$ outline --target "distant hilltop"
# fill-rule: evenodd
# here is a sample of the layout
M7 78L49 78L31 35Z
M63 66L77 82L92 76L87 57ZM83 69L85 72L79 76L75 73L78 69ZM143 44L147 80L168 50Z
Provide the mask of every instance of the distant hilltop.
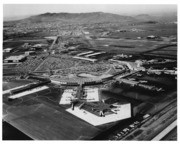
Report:
M18 20L18 22L27 23L35 23L48 22L52 22L73 23L100 23L109 22L128 23L145 22L152 21L156 23L157 22L162 20L165 21L177 21L177 15L162 15L158 17L149 15L147 14L142 14L134 16L128 16L115 14L109 13L100 12L82 13L63 13L65 12L59 13L52 13L46 12L48 13L41 14Z
M39 22L53 22L57 21L64 22L83 23L94 23L111 22L121 22L134 21L136 20L132 17L128 16L124 16L115 14L99 12L94 12L92 13L46 13L30 17L26 19L24 19L24 21Z

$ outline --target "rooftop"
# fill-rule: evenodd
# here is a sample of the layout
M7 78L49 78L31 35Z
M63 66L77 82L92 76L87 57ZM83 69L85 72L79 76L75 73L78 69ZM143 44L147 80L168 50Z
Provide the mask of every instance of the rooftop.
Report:
M14 48L6 48L3 50L12 50Z
M26 57L27 56L21 55L17 55L19 56L11 56L5 59L6 60L20 60Z

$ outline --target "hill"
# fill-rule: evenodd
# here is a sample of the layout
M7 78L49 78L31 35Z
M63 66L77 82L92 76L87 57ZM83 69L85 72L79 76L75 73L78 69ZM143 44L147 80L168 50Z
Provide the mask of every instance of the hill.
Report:
M26 23L33 23L50 22L62 22L81 23L96 23L113 22L120 22L122 23L127 22L131 22L136 20L135 18L128 16L124 16L115 14L99 12L95 12L91 13L46 13L34 16L32 16L28 18L22 20L19 22Z
M134 18L140 21L154 21L155 20L154 17L151 16L147 14L141 14L134 17Z
M142 14L134 16L135 19L138 20L142 22L176 22L177 20L177 14L175 13L157 13L156 15L152 14L154 15Z
M142 23L153 24L159 22L176 22L177 20L177 14L175 13L170 13L158 15L153 15L143 14L132 16L127 16L109 13L99 12L93 12L89 13L46 13L28 17L20 20L12 21L4 21L5 26L6 25L18 23L23 24L43 23L60 23L79 24L83 24L104 23L109 22L123 24Z

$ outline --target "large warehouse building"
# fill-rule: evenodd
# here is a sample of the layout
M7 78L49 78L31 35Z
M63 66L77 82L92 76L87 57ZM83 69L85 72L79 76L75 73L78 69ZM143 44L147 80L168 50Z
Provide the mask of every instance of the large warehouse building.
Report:
M26 56L24 55L21 55L17 56L11 56L3 60L5 61L2 62L7 63L15 63L24 62L22 61L26 60Z

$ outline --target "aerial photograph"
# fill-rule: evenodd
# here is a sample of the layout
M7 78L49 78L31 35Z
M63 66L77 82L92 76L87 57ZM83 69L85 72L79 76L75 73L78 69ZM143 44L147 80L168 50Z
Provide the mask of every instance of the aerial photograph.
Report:
M17 140L59 140L98 141L177 141L178 132L177 127L177 59L177 4L3 4L2 35L3 35L2 48L2 141Z

